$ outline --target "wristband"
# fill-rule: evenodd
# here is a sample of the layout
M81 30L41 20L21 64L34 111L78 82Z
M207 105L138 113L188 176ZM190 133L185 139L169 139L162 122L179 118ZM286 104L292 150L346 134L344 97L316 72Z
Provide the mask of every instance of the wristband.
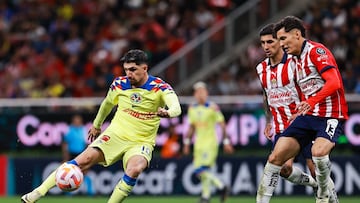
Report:
M185 145L189 145L190 143L190 138L185 138L183 141L183 142Z
M226 145L230 144L230 139L226 137L226 138L223 139L223 144Z

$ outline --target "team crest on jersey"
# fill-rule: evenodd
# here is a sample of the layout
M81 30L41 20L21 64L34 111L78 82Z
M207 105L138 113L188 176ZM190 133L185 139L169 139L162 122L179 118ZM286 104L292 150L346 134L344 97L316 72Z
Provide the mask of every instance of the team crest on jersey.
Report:
M131 94L130 98L131 102L137 104L141 103L142 99L141 95L138 93L134 93L132 94Z
M326 54L326 51L322 48L316 48L316 53L320 55L322 55Z
M271 79L271 87L273 88L277 88L277 81L274 77L274 79Z

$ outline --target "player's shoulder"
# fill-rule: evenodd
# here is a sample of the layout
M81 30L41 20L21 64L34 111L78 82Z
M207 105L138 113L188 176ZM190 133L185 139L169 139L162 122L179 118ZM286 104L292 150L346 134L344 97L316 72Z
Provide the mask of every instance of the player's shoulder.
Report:
M118 76L120 77L116 77L111 84L110 87L111 90L123 90L131 88L131 85L127 77L125 76Z
M311 55L326 55L330 53L329 49L324 45L322 43L316 42L309 40L307 42L309 46L309 50Z
M149 75L149 77L148 81L146 85L146 89L155 91L162 90L160 91L165 91L170 90L168 91L173 91L173 89L170 84L166 82L162 79L158 77L156 77Z
M218 104L212 101L209 101L206 103L207 107L211 108L211 109L216 111L220 111L220 108Z
M258 63L255 67L255 69L256 69L258 73L260 73L264 71L268 65L268 58L265 58L265 59Z

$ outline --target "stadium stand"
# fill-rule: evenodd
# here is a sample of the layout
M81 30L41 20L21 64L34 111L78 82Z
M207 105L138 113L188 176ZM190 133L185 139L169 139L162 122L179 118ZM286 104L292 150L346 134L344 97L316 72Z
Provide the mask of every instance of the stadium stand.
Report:
M206 0L188 1L172 0L142 0L136 1L92 0L88 1L82 0L73 1L69 0L58 1L50 0L25 0L13 1L0 1L0 85L2 89L0 93L0 98L8 98L75 97L89 97L104 96L106 91L114 76L122 74L122 70L118 63L118 57L128 49L133 48L140 48L148 51L153 66L182 47L193 38L197 36L218 20L223 18L235 8L246 1L218 1ZM341 69L347 93L360 93L360 4L355 0L321 0L311 5L301 16L308 26L309 38L322 42L333 51ZM255 95L261 92L253 67L264 57L259 43L253 43L244 53L245 57L240 57L206 78L212 95ZM223 2L220 6L215 2Z

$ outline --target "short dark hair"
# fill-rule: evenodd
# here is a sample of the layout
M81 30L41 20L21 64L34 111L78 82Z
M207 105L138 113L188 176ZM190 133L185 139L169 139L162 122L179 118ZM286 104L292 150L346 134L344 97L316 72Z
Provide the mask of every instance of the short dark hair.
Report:
M294 29L296 29L300 30L302 37L305 37L305 28L302 21L298 18L294 16L288 16L282 19L282 20L275 24L274 31L274 35L277 36L277 34L276 34L280 29L284 28L286 33Z
M262 28L261 29L259 33L259 35L260 37L266 35L273 35L274 38L274 24L272 23L267 25L266 25Z
M136 64L137 65L144 64L148 64L148 59L147 55L144 51L137 49L133 49L131 50L130 50L126 53L125 54L120 60L121 64L128 63L132 63L132 62Z

